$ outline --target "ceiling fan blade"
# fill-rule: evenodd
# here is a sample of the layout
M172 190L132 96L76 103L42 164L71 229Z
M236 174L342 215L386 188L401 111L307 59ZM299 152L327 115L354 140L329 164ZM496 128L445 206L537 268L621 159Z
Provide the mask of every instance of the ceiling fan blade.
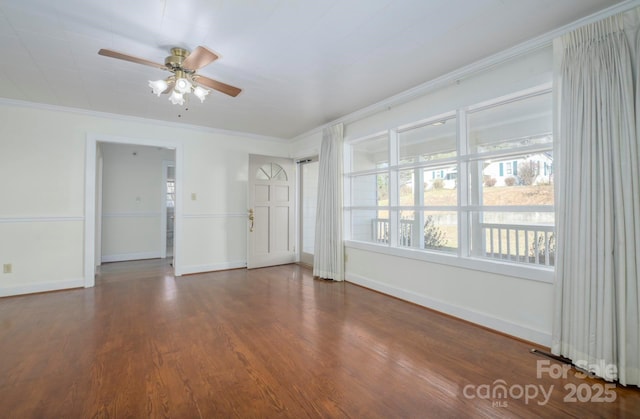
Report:
M193 51L189 55L182 64L182 67L189 70L197 70L209 64L220 57L205 47L199 46Z
M193 78L196 82L205 86L223 93L233 97L236 97L242 90L236 87L214 80L203 76L197 75Z
M100 49L97 54L132 62L149 66L157 68L163 70L167 70L167 67L164 65L140 58L128 55L114 51L106 49Z

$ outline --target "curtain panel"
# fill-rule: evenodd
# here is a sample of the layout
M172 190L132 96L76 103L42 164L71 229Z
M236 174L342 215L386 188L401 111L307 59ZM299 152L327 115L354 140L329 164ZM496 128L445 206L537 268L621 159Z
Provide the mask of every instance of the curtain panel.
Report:
M552 353L570 358L574 364L581 366L609 381L617 380L624 385L640 385L640 323L638 274L640 270L640 191L638 141L638 66L640 58L638 52L638 9L584 27L555 40L554 47L561 61L557 69L555 89L559 92L556 187L557 250Z
M338 124L324 129L319 158L319 172L315 238L313 275L321 278L339 281L344 280L344 251L342 227L343 209L342 199L343 195L343 160L342 156L343 142L343 124Z

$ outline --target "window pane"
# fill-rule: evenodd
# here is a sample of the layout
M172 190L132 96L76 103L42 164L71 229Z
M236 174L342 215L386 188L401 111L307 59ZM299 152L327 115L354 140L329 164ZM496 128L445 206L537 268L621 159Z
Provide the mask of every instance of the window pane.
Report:
M176 197L175 188L175 180L171 179L168 179L166 185L167 190L166 197L166 206L169 208L174 208L175 206L175 195ZM169 169L171 168L170 166Z
M277 180L286 181L287 177L286 173L283 168L279 165L275 163L269 163L263 165L257 170L256 177L257 180L268 180L272 179Z
M552 96L550 92L475 111L468 114L469 138L470 151L479 153L506 149L536 144L552 144Z
M377 243L388 244L390 232L389 230L389 214L387 210L352 210L351 215L351 236L353 240Z
M353 176L351 180L352 184L351 185L352 206L387 206L389 203L389 198L388 194L389 188L389 177L388 173L382 173L380 174L365 175L357 176Z
M400 217L398 239L398 245L401 247L410 247L431 250L455 252L458 246L457 215L456 211L400 211Z
M355 143L351 146L352 156L352 166L351 171L359 171L387 167L389 162L389 143L387 135Z
M399 194L399 205L404 206L409 206L420 205L419 201L415 201L419 198L420 179L419 178L421 169L411 169L407 170L399 171L398 175L399 177L399 186L398 190Z
M404 170L399 171L399 204L402 206L456 206L458 202L457 185L457 165L450 165L441 167L427 168L420 168Z
M422 205L429 206L454 206L458 204L457 183L458 185L457 174L457 166L455 165L441 167L424 169L423 173L424 185L424 200Z
M517 205L521 206L542 205L554 205L553 153L549 151L539 153L470 162L470 168L471 202L476 205L492 206L501 205Z
M477 256L506 260L514 262L554 266L555 259L554 212L520 212L516 213L504 212L475 212L471 214L472 220L472 232L475 239L472 245L472 255Z
M399 164L411 163L422 161L428 161L456 156L456 118L449 118L431 124L404 130L398 132L399 152Z

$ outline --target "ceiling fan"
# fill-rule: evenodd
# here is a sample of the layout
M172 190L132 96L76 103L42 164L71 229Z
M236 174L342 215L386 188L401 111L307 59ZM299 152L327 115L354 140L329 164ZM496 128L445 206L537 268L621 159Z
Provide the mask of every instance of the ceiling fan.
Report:
M170 56L166 57L164 65L140 58L107 49L100 49L97 54L145 65L168 71L174 74L167 78L148 82L154 94L158 95L171 93L169 99L173 104L184 105L184 94L192 93L203 102L209 91L205 87L213 89L233 97L237 96L241 91L241 89L195 73L220 57L204 46L199 46L192 52L182 48L172 48Z

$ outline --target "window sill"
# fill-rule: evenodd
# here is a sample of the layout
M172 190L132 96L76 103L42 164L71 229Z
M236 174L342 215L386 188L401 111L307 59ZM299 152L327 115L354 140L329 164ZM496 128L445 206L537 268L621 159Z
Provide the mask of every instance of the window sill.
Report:
M554 283L554 267L529 266L523 264L509 263L504 261L470 257L460 257L456 255L422 250L403 248L396 248L372 243L355 241L345 241L345 247L350 248L378 253L393 256L452 266L525 279L548 283Z

